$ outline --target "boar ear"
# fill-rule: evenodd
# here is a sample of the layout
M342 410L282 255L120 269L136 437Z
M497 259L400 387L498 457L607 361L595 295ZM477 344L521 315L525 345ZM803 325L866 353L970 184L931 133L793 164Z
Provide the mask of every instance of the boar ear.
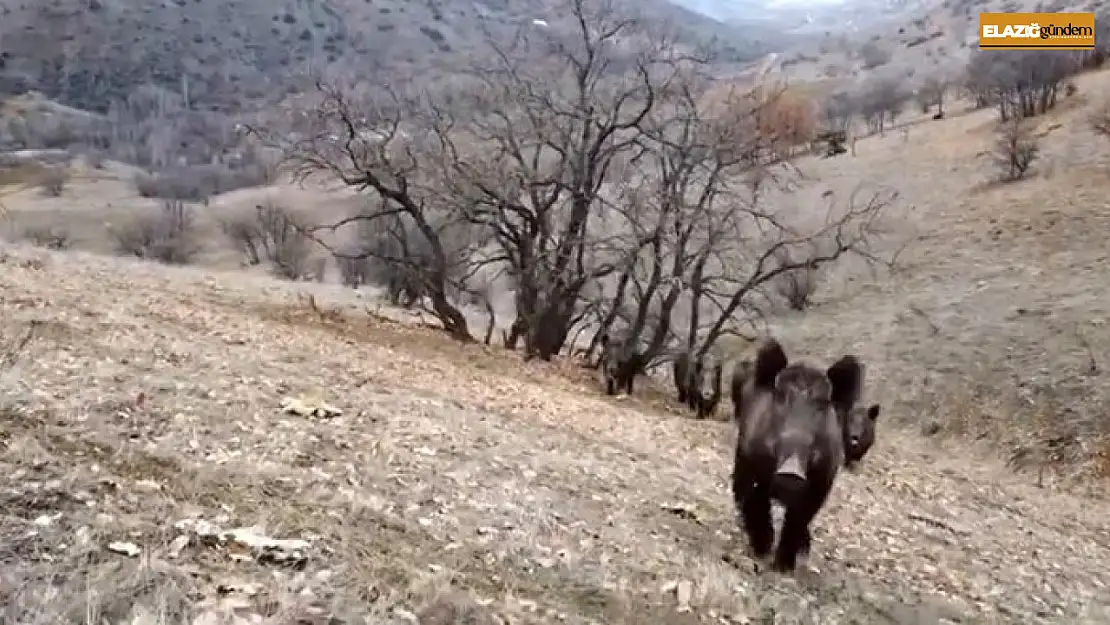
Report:
M854 355L845 355L827 368L826 375L832 386L832 402L842 410L846 412L852 408L858 400L862 391L864 372L863 364Z
M788 359L781 345L774 339L770 339L759 349L753 367L753 381L756 388L767 389L773 389L777 375L788 365Z
M880 414L881 408L880 404L876 403L871 405L868 409L866 414L868 418L872 421L876 421Z

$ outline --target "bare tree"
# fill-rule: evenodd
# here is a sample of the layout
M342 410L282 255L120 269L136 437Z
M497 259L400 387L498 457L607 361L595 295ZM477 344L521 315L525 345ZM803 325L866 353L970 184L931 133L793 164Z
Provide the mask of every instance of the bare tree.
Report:
M865 84L859 95L859 109L860 113L872 132L884 133L888 123L893 124L900 113L909 96L899 79L892 77L879 77L871 80Z
M1092 129L1098 134L1106 138L1110 139L1110 101L1100 107L1090 115L1089 122Z
M758 131L758 111L740 109L730 116L708 117L696 105L703 80L698 74L684 74L662 94L642 125L641 178L626 197L623 264L599 334L604 334L615 319L625 318L629 334L641 344L644 361L652 363L675 353L690 353L695 364L703 363L722 336L739 333L753 318L761 315L767 289L788 275L811 274L851 252L871 256L867 248L874 220L892 198L876 196L862 206L853 199L847 207L832 207L820 221L801 219L788 207L790 167L783 163L768 165L762 155L768 147Z
M401 250L378 245L337 254L337 258L375 258L411 270L445 327L459 338L470 337L459 301L485 306L492 320L488 286L491 274L504 277L515 303L515 318L505 338L509 347L523 343L526 358L551 359L576 335L593 329L595 345L615 324L625 325L643 364L664 359L672 343L682 343L702 358L720 337L736 330L759 310L763 291L781 274L818 268L853 252L865 255L872 225L888 199L834 206L823 216L789 206L789 167L772 158L781 138L778 128L767 128L767 95L737 99L738 105L711 116L697 105L712 84L700 60L680 53L665 36L643 31L635 21L615 19L607 4L567 0L562 14L574 26L573 37L558 29L526 29L508 46L490 43L492 61L470 69L442 93L355 98L350 87L320 86L320 101L307 109L295 133L258 132L300 175L327 174L370 196L368 211L328 226L334 229L355 221L377 228L377 235L419 245Z
M353 286L363 283L373 283L385 288L387 298L390 303L407 309L423 304L434 285L428 283L429 278L436 279L437 263L434 247L404 213L383 214L385 204L379 204L379 208L357 214L358 226L355 238L344 250L333 253L345 271L362 271L360 282L353 284L353 277L347 282ZM446 261L446 279L448 298L454 302L471 301L471 291L479 292L471 286L474 271L479 265L472 256L477 239L473 237L468 223L445 211L431 216L430 225L443 251Z
M991 104L998 107L1000 120L1006 121L1012 117L1029 117L1042 114L1055 106L1061 83L1080 69L1079 57L1073 54L1050 51L988 51L975 52L969 63L966 82L968 89L976 98L977 104L986 105Z
M462 341L472 341L466 318L449 296L453 289L452 280L460 255L448 253L447 236L458 224L442 200L442 183L434 177L437 169L426 164L439 161L437 144L413 139L424 134L430 104L422 97L406 97L403 93L377 91L374 95L340 79L316 82L316 103L297 112L295 130L284 132L273 129L249 128L250 133L283 154L283 161L300 181L320 175L338 180L368 197L367 210L333 223L313 227L308 233L324 244L314 233L324 229L334 231L349 223L374 222L387 226L390 220L402 220L428 252L415 257L404 252L360 250L353 254L331 250L337 257L347 258L377 254L379 259L394 266L410 269L419 279L423 295L429 298L432 311L450 335Z
M934 105L937 109L937 114L940 118L944 116L944 102L949 86L948 78L934 76L926 79L922 86L918 89L918 100L922 107L922 112L927 113Z
M1023 118L1012 117L1007 120L999 122L996 131L996 141L994 155L995 161L1001 171L1003 181L1013 181L1023 179L1031 165L1037 158L1039 154L1039 148L1037 139L1029 125Z
M305 226L285 207L272 202L256 205L254 215L243 215L222 219L221 224L224 233L239 250L243 257L245 266L254 266L267 262L276 276L290 280L298 280L306 276L311 250L311 240L304 234Z
M996 61L995 57L980 52L973 54L968 64L964 78L963 86L965 90L974 100L976 109L980 109L995 105L1001 96L1003 84L1009 81L1004 75L1004 67Z
M859 112L858 102L848 92L838 92L833 94L824 102L821 112L822 120L828 130L834 131L847 132L853 119Z
M680 342L682 351L701 357L699 342L708 320L703 314L720 271L726 266L721 255L737 232L736 213L727 207L736 186L742 183L741 174L755 166L767 150L775 150L776 137L761 135L760 109L769 99L746 100L755 107L734 109L721 118L703 117L697 102L710 83L692 66L663 93L642 125L640 164L644 175L625 200L625 232L629 233L623 253L624 262L611 305L598 334L603 335L627 303L630 336L642 339L644 362L655 362L669 343ZM677 327L676 311L686 312L686 328Z
M888 63L892 57L892 52L887 48L882 47L876 42L871 41L864 44L861 48L859 54L862 64L863 69L873 69Z
M583 312L579 301L588 284L614 272L613 262L590 262L605 246L605 241L593 238L593 223L605 220L612 207L602 192L614 164L636 151L639 128L675 69L678 53L666 37L651 37L633 21L616 19L608 3L567 0L563 13L575 26L572 37L563 38L545 29L526 29L507 47L489 41L494 62L470 73L468 88L455 95L472 114L467 124L440 123L438 134L445 147L444 179L450 181L458 207L474 224L490 231L515 289L516 316L506 340L511 348L523 339L526 357L548 359L559 352Z

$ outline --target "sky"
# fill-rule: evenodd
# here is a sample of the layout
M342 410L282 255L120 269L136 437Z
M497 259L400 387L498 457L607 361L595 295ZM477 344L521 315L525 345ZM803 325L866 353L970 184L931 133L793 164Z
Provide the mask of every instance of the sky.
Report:
M840 4L844 4L847 0L769 0L766 6L777 7L804 8L807 6L828 6Z

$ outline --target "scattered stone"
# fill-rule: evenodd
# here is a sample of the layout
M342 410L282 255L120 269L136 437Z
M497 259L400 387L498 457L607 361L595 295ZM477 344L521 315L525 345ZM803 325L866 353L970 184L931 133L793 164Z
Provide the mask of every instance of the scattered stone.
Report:
M693 583L688 580L671 580L662 584L661 592L668 594L673 593L676 597L679 612L688 612L691 608L690 604L693 596Z
M143 606L135 606L130 619L127 623L127 625L158 625L159 621L158 616Z
M254 596L259 594L263 589L263 585L256 582L249 582L230 581L217 584L216 590L218 594L223 595L239 594L246 596Z
M693 583L688 580L683 580L677 583L675 592L678 605L677 611L681 613L689 612L692 609L690 603L693 596Z
M108 550L112 552L130 557L138 557L142 553L140 548L132 543L119 541L115 541L108 544Z
M171 559L175 559L179 557L184 548L188 546L192 539L187 535L182 535L175 538L170 545L168 555Z
M162 490L162 485L155 481L151 480L140 480L134 484L136 489L145 492L158 492Z
M223 531L217 526L201 519L185 519L175 523L175 528L184 532L192 532L202 543L211 546L236 546L247 549L252 557L261 563L269 563L301 568L307 563L307 550L312 546L308 541L299 539L276 539L263 535L260 528L246 527ZM237 560L249 559L239 554L232 553L228 556Z
M62 512L49 515L42 515L36 518L33 522L36 526L43 527L48 527L61 518Z
M283 399L281 403L282 411L287 414L291 414L304 417L327 418L334 418L342 415L342 411L318 398L301 395L296 397L288 397Z
M662 509L683 519L694 521L700 523L696 508L693 504L683 503L676 503L672 504L665 504L661 505Z
M275 539L262 535L257 528L250 527L230 530L221 534L221 539L233 542L248 548L257 556L260 562L268 562L292 565L302 565L307 561L307 556L304 552L310 548L310 544L305 540L295 539Z

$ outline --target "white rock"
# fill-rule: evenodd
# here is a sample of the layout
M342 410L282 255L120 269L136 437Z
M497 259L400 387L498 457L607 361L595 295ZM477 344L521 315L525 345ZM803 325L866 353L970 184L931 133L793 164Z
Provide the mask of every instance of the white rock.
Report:
M130 557L138 557L141 553L141 549L137 546L129 542L116 541L109 543L108 548L109 551Z

